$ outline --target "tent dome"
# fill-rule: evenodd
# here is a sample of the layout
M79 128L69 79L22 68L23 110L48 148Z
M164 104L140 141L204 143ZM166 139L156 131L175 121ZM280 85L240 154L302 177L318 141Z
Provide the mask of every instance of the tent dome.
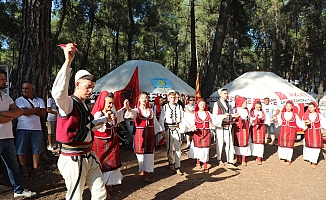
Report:
M165 94L172 89L177 91L183 94L190 95L195 95L195 90L182 80L166 68L159 63L141 60L131 60L126 62L101 78L96 82L96 85L93 91L96 93L105 90L113 92L126 88L124 87L128 84L135 69L138 65L139 83L140 92L157 93ZM173 87L155 87L152 82L152 78L161 78L168 79L172 86Z

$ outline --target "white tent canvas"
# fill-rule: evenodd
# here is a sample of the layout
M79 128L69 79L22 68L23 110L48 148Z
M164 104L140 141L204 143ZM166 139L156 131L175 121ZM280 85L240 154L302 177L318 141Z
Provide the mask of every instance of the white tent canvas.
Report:
M182 80L159 63L141 60L131 60L126 62L111 72L99 79L96 83L96 85L93 91L96 93L101 91L106 90L110 92L114 92L125 88L127 84L128 84L135 69L138 65L138 71L140 92L157 93L161 94L165 94L172 89L177 91L183 94L190 95L195 95L195 90ZM151 78L161 78L168 79L172 86L168 88L162 87L155 87L152 82Z
M280 106L285 105L287 100L293 100L293 102L297 104L302 103L306 104L310 102L315 100L312 96L293 85L282 79L282 78L271 72L263 72L257 71L253 72L247 72L221 88L227 88L230 98L233 102L234 96L239 95L248 98L248 104L252 104L255 98L262 99L268 97L275 102ZM215 100L219 96L217 91L211 95L211 99Z
M326 96L324 96L324 97L320 99L319 104L319 108L321 113L325 118L326 116Z

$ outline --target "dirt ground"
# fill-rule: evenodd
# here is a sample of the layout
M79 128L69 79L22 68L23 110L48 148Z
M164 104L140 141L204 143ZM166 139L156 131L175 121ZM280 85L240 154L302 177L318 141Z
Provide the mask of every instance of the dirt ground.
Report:
M209 173L205 173L192 170L195 165L195 160L188 159L187 155L182 155L182 170L186 173L183 176L177 175L170 171L167 165L165 149L158 149L155 153L155 172L150 175L151 184L144 183L142 179L138 174L138 167L136 158L130 146L121 146L121 155L123 166L120 168L124 176L123 184L111 187L110 193L113 199L219 199L326 199L326 173L325 148L321 150L320 161L316 169L312 169L309 163L304 161L302 157L302 145L299 141L294 149L293 162L291 166L285 166L284 162L279 160L277 156L277 147L266 144L263 166L256 165L254 157L249 157L248 166L239 166L240 170L235 171L222 167L218 167L214 157L215 151L215 146L211 145L211 157L209 162L212 166ZM64 199L66 190L64 182L56 169L47 173L45 179L23 181L24 187L38 192L38 196L25 199L55 200ZM11 187L5 171L2 168L1 173L5 176L0 179L0 199L14 199ZM88 189L85 189L84 198L86 200L90 199L90 193Z

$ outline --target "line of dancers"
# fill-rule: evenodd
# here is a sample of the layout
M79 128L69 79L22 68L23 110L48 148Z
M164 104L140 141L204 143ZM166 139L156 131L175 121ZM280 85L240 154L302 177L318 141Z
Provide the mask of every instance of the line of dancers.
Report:
M236 163L247 166L247 156L256 156L256 164L261 166L264 153L264 148L266 132L265 123L266 114L262 108L262 103L259 99L255 100L251 109L247 109L247 100L242 96L237 97L233 108L228 104L227 90L224 89L220 91L221 98L214 104L213 113L208 112L205 99L199 99L195 105L194 111L185 110L178 102L175 91L169 91L167 97L169 102L164 105L157 103L153 110L149 105L149 98L147 93L141 93L138 99L137 108L131 109L126 99L123 108L115 113L112 110L114 98L112 93L102 92L99 96L92 112L95 118L111 115L112 120L96 131L93 149L100 161L104 177L104 182L108 191L109 185L121 184L122 176L119 168L121 165L118 139L114 127L125 118L134 118L135 122L134 149L139 165L139 172L145 182L150 182L149 173L154 173L154 157L156 134L162 134L156 144L160 146L165 139L167 150L167 158L170 170L175 171L176 174L183 175L181 168L181 137L184 132L193 132L189 153L189 157L197 160L193 170L201 170L209 173L209 152L212 141L212 129L215 129L217 141L216 140L217 161L219 166L225 166L221 159L223 147L226 154L226 167L232 169L238 169L234 162L234 155L236 155ZM318 157L323 144L321 128L326 128L325 118L321 115L315 102L311 102L302 119L293 111L294 106L292 101L288 101L280 113L271 119L280 129L278 140L278 155L280 159L285 161L287 166L291 164L297 127L305 130L303 154L304 159L310 162L312 167L316 168Z

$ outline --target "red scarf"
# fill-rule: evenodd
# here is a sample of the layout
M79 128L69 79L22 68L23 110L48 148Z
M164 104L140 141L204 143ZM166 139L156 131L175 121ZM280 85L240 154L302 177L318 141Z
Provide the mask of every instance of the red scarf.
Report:
M96 112L101 111L104 109L105 103L105 98L108 96L109 92L107 91L102 91L99 95L95 103L91 113L92 113L93 116Z

